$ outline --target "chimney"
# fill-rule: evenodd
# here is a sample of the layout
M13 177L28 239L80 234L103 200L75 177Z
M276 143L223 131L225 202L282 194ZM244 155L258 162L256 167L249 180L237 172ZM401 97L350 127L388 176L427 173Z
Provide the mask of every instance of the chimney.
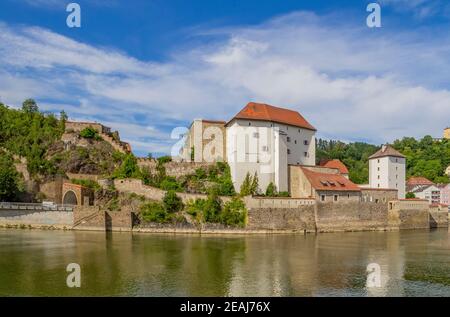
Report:
M382 146L382 152L385 152L387 149L387 145L385 144L383 145Z

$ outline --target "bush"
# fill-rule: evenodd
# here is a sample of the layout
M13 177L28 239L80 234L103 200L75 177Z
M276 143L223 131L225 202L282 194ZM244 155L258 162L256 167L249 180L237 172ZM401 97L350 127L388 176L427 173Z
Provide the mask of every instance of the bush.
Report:
M241 199L235 197L230 201L225 204L223 210L220 216L220 222L226 225L244 227L246 222L247 216L247 212L245 204Z
M183 189L181 184L177 182L177 180L173 177L166 176L161 182L159 185L159 189L160 188L167 191L171 190L175 191L179 191L179 193Z
M98 137L98 131L91 127L88 127L80 131L79 135L84 138L89 139L94 139Z
M205 222L212 222L210 223L219 222L220 220L220 215L222 208L221 200L219 198L215 193L210 193L207 198L204 205L203 214L203 218Z
M113 178L117 178L121 179L128 178L141 178L141 173L138 164L137 165L137 160L133 154L127 154L119 168L116 169L113 174Z
M95 191L97 191L101 189L101 187L98 182L91 180L72 179L71 179L71 183L83 186L91 189Z
M268 186L266 190L266 191L265 195L269 197L275 197L277 194L277 190L276 185L272 184L274 183L272 181Z
M152 203L145 204L141 206L141 212L143 220L147 222L152 222L163 223L170 222L172 219L172 215L169 214L161 203L155 202L150 202Z
M416 198L415 194L411 192L408 192L406 195L406 199L412 199Z
M157 158L158 164L162 165L164 164L172 161L172 158L169 156L161 156L163 157L159 157L158 160Z
M193 200L189 201L186 207L186 212L190 215L194 217L198 222L203 222L203 212L205 209L206 200L204 199L195 199L197 200Z
M171 190L167 191L163 199L163 203L164 207L167 212L172 213L178 212L182 210L184 206L182 200L177 195L175 191Z

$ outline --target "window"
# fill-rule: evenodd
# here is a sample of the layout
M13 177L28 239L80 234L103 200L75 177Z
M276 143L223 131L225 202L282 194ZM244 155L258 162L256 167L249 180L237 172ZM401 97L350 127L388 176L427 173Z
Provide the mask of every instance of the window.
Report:
M291 154L291 153L290 149L287 149L287 154Z
M291 141L290 137L287 137L287 142L290 142Z
M380 163L380 160L378 158L377 163Z
M321 195L320 198L322 202L324 202L326 198L326 196L325 195Z
M339 199L339 195L334 195L333 199L336 203Z
M253 135L254 138L259 138L259 133L258 132L254 132Z
M379 199L375 199L375 203L378 204L379 203Z
M294 140L294 143L297 144L297 140Z
M304 156L306 157L309 157L308 152L304 152Z
M290 127L286 126L286 130L290 129L288 128Z
M262 151L266 152L270 151L269 150L268 146L262 146Z
M380 168L378 166L377 170L380 171Z
M380 179L380 175L379 174L377 178Z
M248 125L251 126L251 122L249 122Z
M348 193L347 198L350 199L350 194L349 195Z
M396 163L398 163L398 159L396 157Z
M302 130L298 129L298 132L301 133L301 131Z
M308 140L304 140L304 145L308 145L309 144Z
M378 188L380 188L380 184L378 184Z

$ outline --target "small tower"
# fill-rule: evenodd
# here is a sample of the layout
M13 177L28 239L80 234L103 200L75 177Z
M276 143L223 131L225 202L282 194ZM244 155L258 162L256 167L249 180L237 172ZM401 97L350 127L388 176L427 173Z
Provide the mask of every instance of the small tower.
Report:
M406 183L406 157L386 143L381 149L371 156L369 158L369 179L370 187L384 189L398 189L398 199L405 199Z

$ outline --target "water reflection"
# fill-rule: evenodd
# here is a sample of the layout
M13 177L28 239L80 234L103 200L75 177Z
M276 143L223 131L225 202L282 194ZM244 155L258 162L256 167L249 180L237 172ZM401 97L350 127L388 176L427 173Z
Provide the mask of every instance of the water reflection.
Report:
M190 296L389 296L450 295L450 243L448 230L422 231L345 233L309 235L211 236L181 235L158 235L119 233L24 231L2 230L0 234L0 295L71 296L75 295ZM65 285L67 263L80 263L82 271L82 288L70 289ZM366 268L369 263L379 263L381 270L381 288L366 288Z

